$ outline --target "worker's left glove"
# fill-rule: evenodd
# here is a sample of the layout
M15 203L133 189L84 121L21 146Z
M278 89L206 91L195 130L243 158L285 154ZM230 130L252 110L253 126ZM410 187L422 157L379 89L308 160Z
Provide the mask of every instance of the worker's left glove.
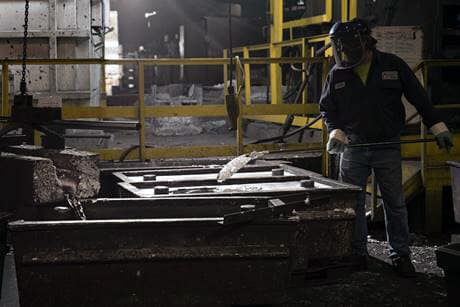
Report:
M440 149L444 149L448 151L453 147L453 139L452 135L448 129L444 122L439 122L431 127L430 129L431 131L434 135L436 139L437 144Z

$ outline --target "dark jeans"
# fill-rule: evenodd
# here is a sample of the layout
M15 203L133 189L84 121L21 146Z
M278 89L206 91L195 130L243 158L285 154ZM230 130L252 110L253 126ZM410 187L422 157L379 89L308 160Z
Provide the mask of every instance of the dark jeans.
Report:
M360 148L346 148L341 157L340 170L341 177L344 182L356 185L363 189L359 196L356 211L356 219L354 224L352 245L354 253L360 255L367 255L367 222L365 214L365 198L367 181L372 169L374 171L378 185L380 189L384 204L385 221L387 238L389 245L390 257L409 255L407 209L404 200L402 184L401 151L399 146L377 147Z

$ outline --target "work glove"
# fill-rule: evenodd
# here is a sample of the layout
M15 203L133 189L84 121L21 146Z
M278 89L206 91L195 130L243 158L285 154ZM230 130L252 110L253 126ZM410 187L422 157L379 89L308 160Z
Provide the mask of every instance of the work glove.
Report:
M440 149L444 149L448 151L453 147L453 137L451 133L448 129L444 122L439 122L431 127L430 129L433 134L434 134L437 144Z
M334 129L329 135L329 140L327 144L327 151L331 154L336 154L343 153L345 149L346 144L348 144L348 141L346 136L344 132L340 129Z

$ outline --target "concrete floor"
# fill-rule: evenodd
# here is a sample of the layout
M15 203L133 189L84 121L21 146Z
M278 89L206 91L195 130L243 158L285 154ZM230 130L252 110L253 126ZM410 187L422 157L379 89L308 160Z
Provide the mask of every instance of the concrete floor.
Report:
M5 258L4 270L3 275L3 280L1 292L0 307L19 307L19 302L17 284L15 268L14 263L14 257L12 252L9 252Z
M416 279L401 279L391 271L386 254L386 242L373 239L369 239L368 244L371 257L369 270L362 272L352 273L332 282L320 283L315 286L298 286L288 289L288 300L282 306L290 307L317 306L441 306L447 306L447 294L443 278L443 271L436 266L435 253L436 246L422 238L417 238L411 248L413 252L413 261L416 267L417 275ZM5 259L2 292L2 297L0 301L0 307L19 307L18 293L13 254L9 252Z

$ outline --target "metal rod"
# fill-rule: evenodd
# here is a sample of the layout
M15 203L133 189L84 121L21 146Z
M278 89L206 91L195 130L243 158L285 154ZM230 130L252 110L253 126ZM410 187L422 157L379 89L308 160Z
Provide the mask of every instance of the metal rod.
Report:
M437 140L433 139L415 139L411 140L395 141L385 142L369 143L365 143L346 145L349 148L357 148L366 147L381 146L400 145L404 144L423 143L435 142ZM309 151L320 150L324 150L326 149L325 145L320 147L314 148L301 148L297 149L279 150L268 151L269 154L277 153L290 152Z
M322 52L323 53L332 46L331 43L328 43L326 44L315 52L316 57L317 56L321 56Z
M400 145L404 144L423 143L434 142L437 140L433 139L415 139L411 140L393 141L386 142L368 143L355 144L347 145L348 148L355 148L368 147L381 146Z
M72 128L77 129L81 128L92 129L112 129L133 130L140 130L140 123L135 121L102 121L104 122L99 121L79 120L55 120L45 124L48 126L57 126L70 129Z
M236 135L237 155L243 154L244 149L243 126L243 117L242 106L240 90L242 86L242 73L241 68L240 61L239 57L236 57L236 67L235 71L236 85L237 90L236 95L236 101L238 113L237 116Z
M3 63L2 68L2 115L5 116L9 115L10 110L9 101L9 73L8 64Z
M87 135L89 134L83 135L66 135L68 134L64 135L64 138L73 139L84 139L82 138L89 139L110 139L111 137L111 136L106 134L104 135Z
M139 137L139 157L140 161L145 161L145 152L146 148L145 139L145 96L144 98L145 92L145 84L144 77L145 79L144 69L144 65L142 62L138 62L138 81L139 79L138 88L139 93L138 114L138 119L140 124Z

